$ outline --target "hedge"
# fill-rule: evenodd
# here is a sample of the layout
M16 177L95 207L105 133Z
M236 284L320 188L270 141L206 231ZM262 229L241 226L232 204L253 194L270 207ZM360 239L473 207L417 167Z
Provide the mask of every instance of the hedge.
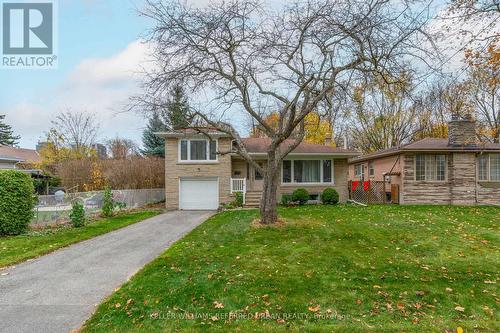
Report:
M324 190L321 195L321 201L325 204L337 204L339 201L339 195L337 191L335 189L331 188L328 188Z
M0 172L0 235L17 235L25 232L34 216L34 211L35 201L33 181L29 175L20 171L12 170L4 170Z
M309 193L306 189L300 188L294 191L292 195L292 200L299 203L299 205L303 205L307 203L309 200Z

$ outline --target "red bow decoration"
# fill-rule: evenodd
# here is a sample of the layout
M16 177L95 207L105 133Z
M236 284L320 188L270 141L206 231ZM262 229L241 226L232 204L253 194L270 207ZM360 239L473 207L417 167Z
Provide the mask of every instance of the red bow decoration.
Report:
M352 191L355 191L358 185L359 181L352 181L351 187L352 185Z
M363 187L364 191L368 191L370 187L370 183L369 181L365 181L364 183L363 181Z

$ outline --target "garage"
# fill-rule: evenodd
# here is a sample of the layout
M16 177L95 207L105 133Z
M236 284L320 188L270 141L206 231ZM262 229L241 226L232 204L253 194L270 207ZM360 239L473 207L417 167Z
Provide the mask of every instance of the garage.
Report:
M216 210L219 206L219 199L218 178L181 178L180 181L179 209L184 210Z

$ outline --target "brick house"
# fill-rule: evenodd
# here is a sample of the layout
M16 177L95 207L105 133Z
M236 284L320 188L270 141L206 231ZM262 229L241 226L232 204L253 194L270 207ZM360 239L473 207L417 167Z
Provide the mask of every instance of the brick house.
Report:
M500 205L500 144L490 143L480 143L476 141L475 121L468 119L454 119L449 122L449 139L427 138L415 142L353 158L349 162L349 179L355 181L363 180L386 181L386 192L392 193L392 201L401 204L437 204L470 205L478 204L489 205Z
M196 210L217 209L221 204L233 201L235 192L244 192L246 206L258 206L261 197L263 178L252 166L234 152L232 139L224 133L212 130L206 135L188 129L155 134L166 139L165 150L166 209ZM348 200L347 181L347 162L349 158L360 154L354 151L322 145L302 143L282 163L281 181L278 191L278 201L283 193L291 193L298 188L305 188L310 192L312 200L317 199L319 194L326 188L335 188L339 193L341 202ZM263 165L266 161L266 151L271 141L265 138L244 138L244 143L249 154L259 163Z

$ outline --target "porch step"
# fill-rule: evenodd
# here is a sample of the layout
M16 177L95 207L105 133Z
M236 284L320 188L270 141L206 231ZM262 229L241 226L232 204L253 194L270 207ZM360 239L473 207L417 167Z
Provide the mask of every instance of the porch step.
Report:
M255 208L259 207L261 198L262 196L262 192L260 191L248 191L246 194L244 207L251 208Z

